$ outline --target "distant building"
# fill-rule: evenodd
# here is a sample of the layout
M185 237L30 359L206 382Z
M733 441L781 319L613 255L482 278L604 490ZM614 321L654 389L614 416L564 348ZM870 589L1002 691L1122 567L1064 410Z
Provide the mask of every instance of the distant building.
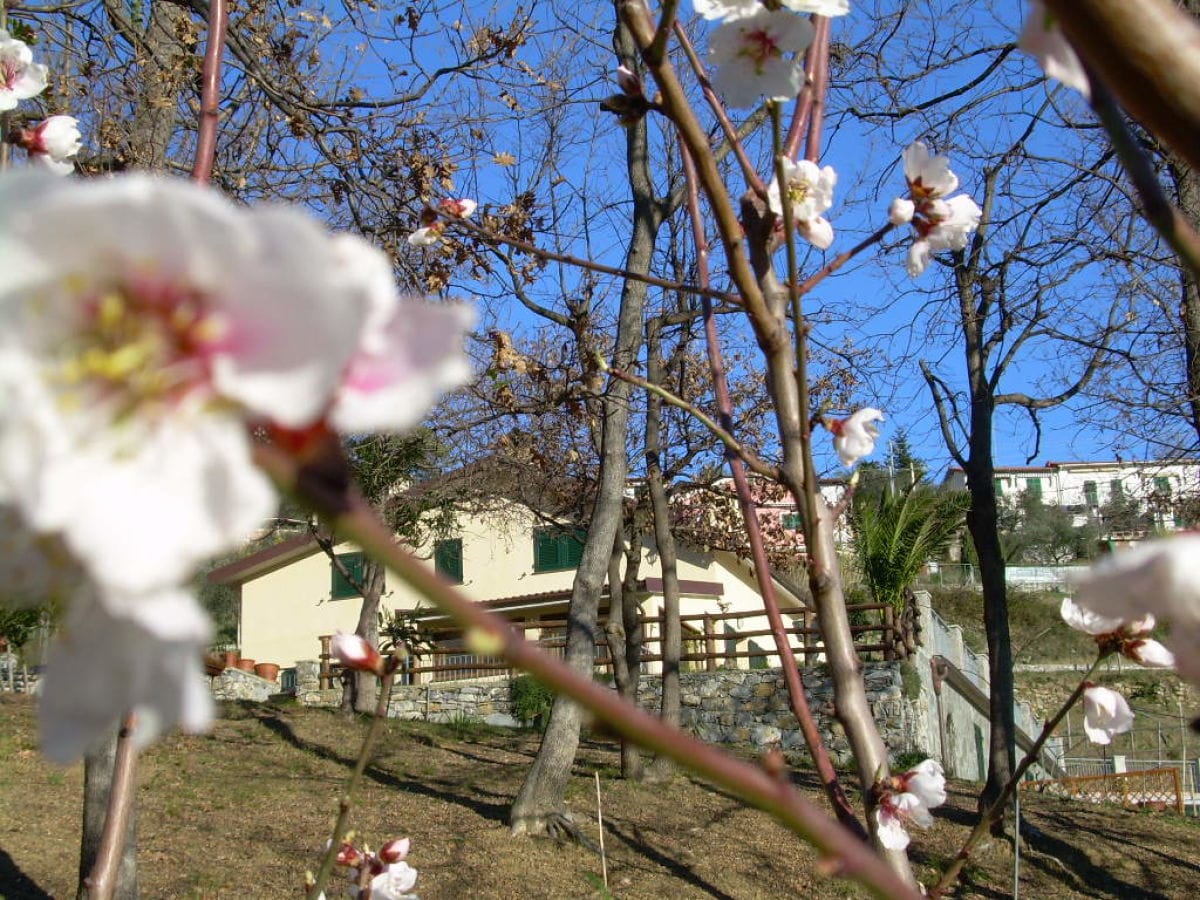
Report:
M995 470L995 485L998 498L1013 500L1025 492L1046 504L1063 507L1073 514L1077 525L1093 522L1100 526L1106 537L1134 539L1151 530L1169 531L1189 526L1187 508L1194 508L1200 496L1200 460L1148 461L1047 462L1041 466L998 466ZM943 482L949 487L963 491L968 486L962 468L952 466Z

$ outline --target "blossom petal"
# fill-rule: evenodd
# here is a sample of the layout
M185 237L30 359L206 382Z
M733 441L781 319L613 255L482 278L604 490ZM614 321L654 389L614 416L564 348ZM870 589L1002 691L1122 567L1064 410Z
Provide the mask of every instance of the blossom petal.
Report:
M214 706L202 673L201 652L209 637L208 620L191 597L180 591L139 598L135 604L143 620L171 621L176 635L169 641L150 633L134 620L113 615L108 609L112 602L100 602L89 586L74 598L66 619L47 653L39 714L43 752L52 761L66 764L79 758L131 708L136 714L135 743L144 747L162 730L177 725L189 731L201 731L210 724Z
M1125 698L1116 691L1098 686L1092 686L1085 689L1083 697L1085 714L1084 727L1086 735L1092 742L1103 745L1110 744L1114 735L1127 732L1132 728L1134 716Z

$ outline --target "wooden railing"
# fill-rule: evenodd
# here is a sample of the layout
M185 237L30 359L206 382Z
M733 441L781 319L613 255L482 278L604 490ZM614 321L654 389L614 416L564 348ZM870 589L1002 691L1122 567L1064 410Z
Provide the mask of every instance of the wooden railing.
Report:
M1115 803L1128 807L1164 811L1169 807L1182 816L1184 809L1182 782L1179 768L1172 767L1132 772L1068 777L1051 780L1023 782L1021 788L1096 803Z
M680 616L684 634L681 661L684 670L715 670L723 666L739 666L739 661L748 660L750 667L767 667L777 657L771 632L761 612L741 611ZM466 648L457 632L432 632L434 648L405 669L406 682L466 680L509 675L511 670L503 658L477 655ZM893 607L887 604L855 604L847 607L852 619L863 623L851 626L856 648L864 659L892 660L904 658L913 642L909 616L898 617ZM814 614L807 612L800 615L801 624L786 628L796 658L803 666L819 660L824 651ZM540 646L559 656L565 655L565 619L511 623L516 630L539 633L534 639ZM645 634L641 663L661 662L662 616L642 617ZM608 646L601 633L595 643L595 664L598 671L611 670ZM761 619L764 626L750 629L730 628L728 622ZM744 642L760 639L761 646L738 649Z

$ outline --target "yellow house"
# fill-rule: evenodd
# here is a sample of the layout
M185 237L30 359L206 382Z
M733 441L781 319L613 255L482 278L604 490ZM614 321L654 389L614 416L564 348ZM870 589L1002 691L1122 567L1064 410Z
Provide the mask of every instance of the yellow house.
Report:
M581 546L582 530L549 523L522 505L500 500L484 511L461 512L447 536L417 550L429 566L474 599L510 619L528 635L554 648L560 639ZM208 576L213 582L233 585L240 593L239 640L242 656L291 668L297 661L317 659L321 651L320 636L355 629L361 603L355 590L337 570L312 536L306 533L216 569ZM767 652L773 645L752 568L729 553L700 551L686 546L679 548L678 574L687 654L708 656L700 665L716 668L715 653L721 665L778 665L778 659ZM438 653L419 661L413 681L447 680L499 673L461 649L449 622L423 598L403 586L388 583L382 596L381 609L414 611L438 639ZM639 570L638 593L647 624L648 654L657 655L658 618L662 609L662 572L652 545L646 545ZM811 618L796 595L777 582L777 593L788 626L811 626ZM351 573L362 557L351 544L334 548ZM607 615L607 596L601 602L601 626ZM598 662L607 653L598 647ZM652 658L647 668L657 669Z

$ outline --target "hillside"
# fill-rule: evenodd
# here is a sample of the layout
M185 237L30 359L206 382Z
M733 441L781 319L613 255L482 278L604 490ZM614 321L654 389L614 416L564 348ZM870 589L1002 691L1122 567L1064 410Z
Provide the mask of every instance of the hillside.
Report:
M696 779L680 776L668 789L624 782L616 777L617 747L609 741L584 741L567 799L596 840L594 772L601 773L610 891L600 889L600 859L580 846L509 837L505 814L537 746L537 736L465 725L456 729L390 721L350 824L369 842L404 833L413 839L409 861L421 872L417 891L423 899L492 898L835 898L865 896L856 886L827 878L809 848L766 816ZM227 707L210 736L169 738L145 754L140 777L139 854L142 895L155 898L281 897L296 895L305 869L313 867L332 820L337 794L365 725L328 710L252 705ZM1104 897L1189 898L1200 866L1200 832L1191 820L1027 795L1021 805L1031 832L1020 862L1021 896L1043 899ZM34 708L27 699L0 693L0 896L15 900L71 896L77 862L82 767L55 769L36 754ZM911 853L920 877L927 879L957 851L973 818L974 786L956 782L931 831L916 833ZM1005 844L993 844L970 863L961 897L993 898L1011 895L1013 860ZM796 773L806 790L817 795L811 777Z

